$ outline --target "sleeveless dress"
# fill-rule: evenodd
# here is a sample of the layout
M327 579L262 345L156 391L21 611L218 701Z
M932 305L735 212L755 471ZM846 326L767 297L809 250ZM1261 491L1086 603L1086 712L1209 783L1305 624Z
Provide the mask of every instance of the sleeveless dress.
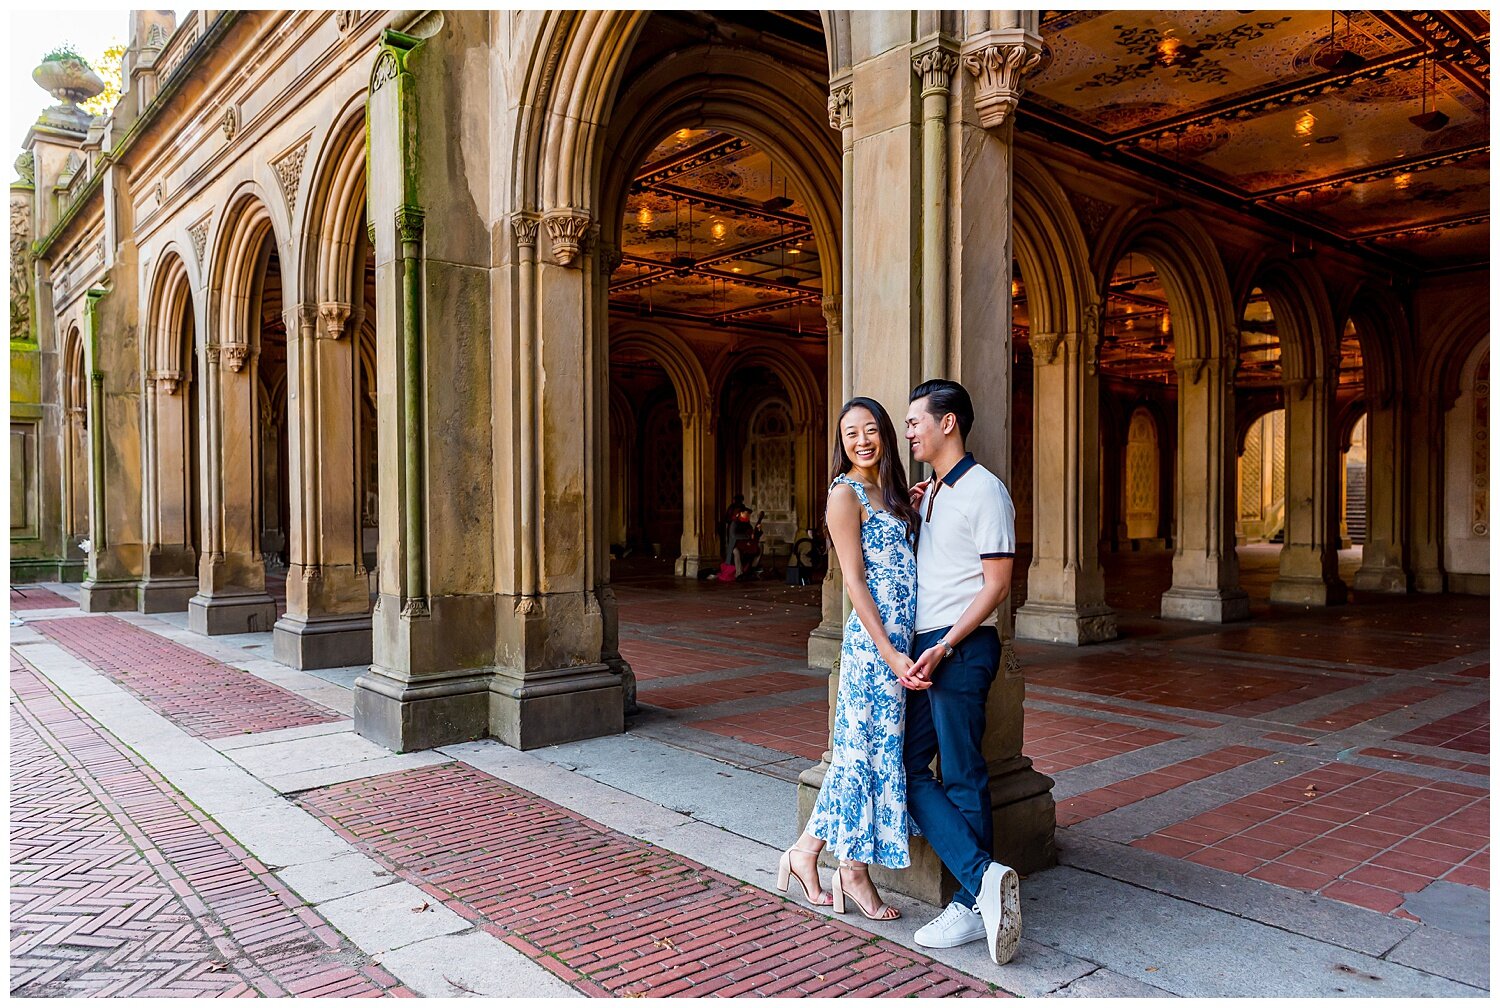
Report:
M881 656L857 614L852 611L844 629L830 763L806 831L826 841L833 855L843 859L902 869L909 865L908 835L912 827L906 804L906 783L902 757L905 722L905 690ZM904 522L888 511L872 509L863 485L840 474L833 482L850 485L868 514L861 526L862 551L868 585L893 647L908 653L913 637L917 582L915 557Z

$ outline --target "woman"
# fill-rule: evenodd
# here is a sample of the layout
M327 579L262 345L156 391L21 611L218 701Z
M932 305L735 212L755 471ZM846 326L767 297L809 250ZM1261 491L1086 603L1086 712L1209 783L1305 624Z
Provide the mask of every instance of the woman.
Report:
M832 467L836 474L828 494L827 523L853 609L844 631L831 761L806 831L780 859L777 888L786 893L791 876L798 878L810 902L845 912L845 895L871 920L894 920L901 914L883 903L868 874L869 863L895 869L908 867L908 818L902 757L905 693L897 678L913 664L908 656L915 615L916 587L915 541L920 520L909 499L906 475L895 450L898 443L889 414L873 399L857 396L842 407ZM824 893L818 881L817 860L825 842L841 860L830 895Z

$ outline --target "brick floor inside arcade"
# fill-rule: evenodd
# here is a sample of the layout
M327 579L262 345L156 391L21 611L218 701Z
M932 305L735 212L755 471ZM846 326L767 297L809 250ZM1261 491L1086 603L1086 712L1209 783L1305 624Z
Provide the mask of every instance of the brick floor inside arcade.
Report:
M806 667L806 634L819 620L817 586L683 581L649 560L616 565L622 650L637 673L640 707L622 736L521 754L489 741L394 756L352 733L349 685L358 669L302 673L269 661L268 634L203 639L166 617L82 615L68 585L12 589L12 756L12 993L21 995L292 994L351 995L1020 995L1481 994L1488 990L1489 690L1487 599L1457 596L1369 596L1323 612L1267 605L1275 548L1240 550L1254 618L1231 626L1162 621L1149 608L1170 577L1169 553L1106 555L1122 639L1082 649L1017 642L1027 684L1025 751L1055 782L1061 867L1026 879L1027 931L1017 962L999 971L972 948L928 953L909 940L927 908L895 895L908 920L879 924L831 916L769 892L774 851L795 833L795 779L827 746L827 678Z

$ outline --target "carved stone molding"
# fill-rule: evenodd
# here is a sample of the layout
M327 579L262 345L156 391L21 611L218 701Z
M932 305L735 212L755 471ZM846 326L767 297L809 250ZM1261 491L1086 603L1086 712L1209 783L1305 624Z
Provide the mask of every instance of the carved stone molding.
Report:
M318 335L337 340L344 336L345 326L351 312L351 304L339 302L323 302L318 307L318 313L323 324Z
M518 212L511 215L510 221L515 239L518 247L535 247L540 220L537 215L525 212Z
M218 343L210 342L205 345L205 358L207 363L211 365L217 365L219 361L219 354L220 346Z
M430 608L426 598L413 597L408 599L404 604L401 615L408 618L425 618L431 616Z
M980 125L987 129L996 129L1008 122L1021 97L1025 77L1037 68L1041 60L1040 44L1033 37L1022 36L1014 40L989 42L964 53L962 59L964 65L976 79L975 103Z
M1202 357L1177 357L1174 362L1175 368L1179 375L1179 384L1197 384L1202 380L1204 370L1211 362L1210 358Z
M19 182L28 185L34 185L35 179L35 156L33 151L28 150L19 155L14 164L18 177Z
M547 212L543 219L552 245L552 258L558 265L571 266L577 264L585 243L592 221L587 213L571 208L562 208Z
M189 228L189 233L196 260L200 268L203 264L211 218L207 216Z
M845 83L831 88L827 104L830 125L833 129L838 130L853 126L852 105L852 84Z
M335 24L341 34L348 34L358 24L363 12L359 10L337 10L334 12Z
M842 331L842 298L838 295L830 295L822 298L821 307L829 334Z
M1029 339L1034 365L1043 366L1053 364L1056 360L1061 338L1058 333L1046 333L1032 332Z
M238 108L233 105L228 105L224 111L219 124L227 140L231 140L238 131L240 126Z
M381 52L372 71L371 80L369 90L372 95L381 89L383 85L397 76L401 68L396 54L388 48Z
M1085 305L1083 312L1082 354L1087 373L1091 376L1098 374L1099 358L1098 354L1101 326L1101 305L1096 302Z
M612 244L600 242L598 248L601 267L606 278L611 276L619 269L623 262L623 250Z
M922 86L921 96L925 99L929 94L948 93L953 72L957 69L959 61L955 53L947 49L934 45L932 49L912 55L912 64L914 73L921 78Z
M181 372L176 370L155 370L150 373L148 380L152 381L158 390L168 395L175 395L182 379Z
M241 343L227 343L220 346L220 350L224 366L236 374L242 370L248 355L248 345Z
M296 146L273 161L272 165L285 197L289 214L295 212L304 164L310 138L304 138Z

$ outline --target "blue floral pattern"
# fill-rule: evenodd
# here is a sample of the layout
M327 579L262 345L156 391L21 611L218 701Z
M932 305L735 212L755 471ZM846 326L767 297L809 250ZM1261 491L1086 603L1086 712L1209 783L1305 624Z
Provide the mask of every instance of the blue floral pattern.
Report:
M831 761L806 831L826 841L835 857L899 869L909 866L908 836L912 828L906 805L906 783L902 759L905 722L905 692L856 614L852 612L845 626L840 663L841 674L834 719ZM862 552L868 585L894 648L909 652L914 629L917 577L915 556L903 520L887 511L873 509L863 485L841 474L833 481L851 486L868 514L861 527Z

